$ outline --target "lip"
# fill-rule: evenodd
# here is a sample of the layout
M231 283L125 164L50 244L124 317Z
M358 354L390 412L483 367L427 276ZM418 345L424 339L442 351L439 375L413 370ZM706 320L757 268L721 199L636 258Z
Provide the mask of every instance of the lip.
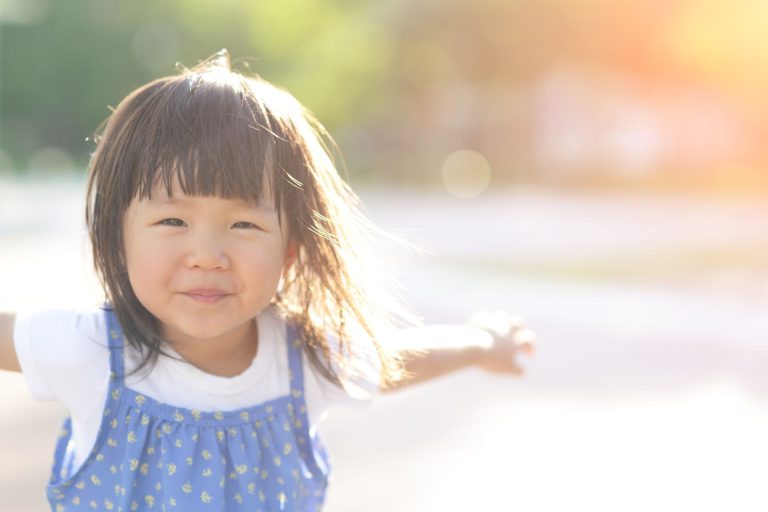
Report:
M197 302L209 304L218 302L231 295L228 292L218 289L199 288L185 291L182 294Z

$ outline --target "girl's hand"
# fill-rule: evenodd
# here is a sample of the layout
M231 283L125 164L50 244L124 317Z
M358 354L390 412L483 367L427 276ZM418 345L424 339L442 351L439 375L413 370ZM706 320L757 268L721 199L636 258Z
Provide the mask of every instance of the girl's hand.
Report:
M534 354L536 337L534 332L524 326L522 318L510 314L504 311L482 311L474 314L469 323L474 326L485 330L492 335L493 341L490 345L481 349L478 354L476 365L486 371L491 373L521 376L524 372L523 368L518 365L518 355L522 354L530 356Z

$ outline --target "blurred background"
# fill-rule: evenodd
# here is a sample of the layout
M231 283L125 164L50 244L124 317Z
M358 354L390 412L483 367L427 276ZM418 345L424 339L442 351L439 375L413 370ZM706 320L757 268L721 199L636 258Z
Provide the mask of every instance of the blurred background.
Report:
M517 310L540 335L540 348L522 380L504 379L469 370L353 410L336 410L322 427L337 466L327 508L335 511L434 510L767 510L763 486L768 473L768 390L765 310L768 303L768 148L762 141L768 133L768 3L757 0L474 0L373 1L307 0L119 2L115 0L0 0L0 306L10 308L98 303L99 293L91 274L82 216L85 172L96 129L122 97L144 83L228 48L236 67L287 88L323 122L340 145L345 173L376 223L429 251L425 259L393 249L388 256L415 307L429 323L461 322L481 307ZM0 509L12 512L45 511L44 488L63 409L30 401L21 375L0 374Z

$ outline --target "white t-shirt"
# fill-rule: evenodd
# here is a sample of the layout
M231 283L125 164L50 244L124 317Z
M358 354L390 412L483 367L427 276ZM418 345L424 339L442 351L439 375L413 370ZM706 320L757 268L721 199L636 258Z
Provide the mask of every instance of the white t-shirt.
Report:
M14 331L14 343L24 378L34 400L58 400L68 408L72 421L72 439L75 452L74 464L78 468L86 459L96 440L103 414L103 409L108 388L110 369L104 312L99 308L85 310L59 309L21 313L17 315ZM288 365L285 322L272 307L267 307L256 318L259 335L258 351L251 364L245 371L235 377L223 377L209 374L182 360L161 356L150 372L143 370L126 377L126 386L157 401L179 407L204 411L228 411L248 407L289 393ZM336 405L362 406L370 401L359 395L356 385L353 395L323 378L304 356L305 398L312 429L316 428L329 408ZM127 343L124 352L126 373L130 373L139 363L138 354ZM169 354L181 358L169 347L163 347ZM367 392L375 392L375 386L368 385Z

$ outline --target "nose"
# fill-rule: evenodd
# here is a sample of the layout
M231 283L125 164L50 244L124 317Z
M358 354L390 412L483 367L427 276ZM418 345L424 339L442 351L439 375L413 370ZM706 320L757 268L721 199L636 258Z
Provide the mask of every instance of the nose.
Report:
M186 251L185 261L187 268L199 268L205 270L225 270L229 268L230 262L225 245L221 239L214 233L199 232L192 235L189 240L189 244Z

